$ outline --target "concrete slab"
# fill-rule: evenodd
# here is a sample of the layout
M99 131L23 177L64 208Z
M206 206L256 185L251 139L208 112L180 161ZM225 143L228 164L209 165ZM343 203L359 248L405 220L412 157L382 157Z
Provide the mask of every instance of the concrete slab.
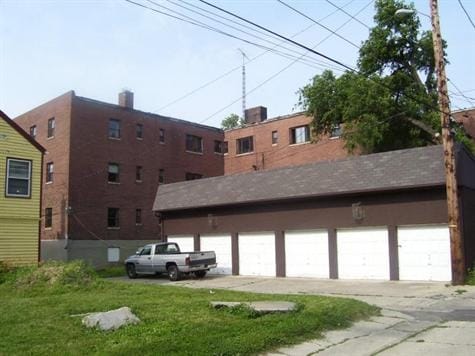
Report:
M475 355L475 346L457 345L437 344L425 343L418 343L408 342L396 346L396 347L386 350L378 354L378 356L396 356L419 355L444 356L450 355L465 356L471 356Z
M421 340L428 343L444 344L459 345L464 345L475 346L475 327L460 327L454 328L443 324L439 326L421 333L407 340L409 342L417 342Z
M260 313L290 312L296 310L296 303L292 302L282 301L265 301L243 302L235 302L215 301L209 302L213 307L218 309L224 307L230 308L238 306L243 304L248 306L256 311Z

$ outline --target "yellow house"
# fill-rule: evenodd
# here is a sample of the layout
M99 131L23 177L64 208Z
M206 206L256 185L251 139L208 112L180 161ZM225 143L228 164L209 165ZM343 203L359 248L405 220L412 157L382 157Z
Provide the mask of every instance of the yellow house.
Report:
M39 259L39 237L41 202L42 160L45 149L32 138L4 113L0 110L0 261L12 265L24 265L37 263Z

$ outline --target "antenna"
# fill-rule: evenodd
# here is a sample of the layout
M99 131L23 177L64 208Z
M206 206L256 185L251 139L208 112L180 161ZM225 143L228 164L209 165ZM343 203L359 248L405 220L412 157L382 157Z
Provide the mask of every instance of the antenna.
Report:
M243 119L245 119L246 101L246 82L245 63L245 58L249 59L245 53L244 51L239 48L237 49L242 55L242 114Z

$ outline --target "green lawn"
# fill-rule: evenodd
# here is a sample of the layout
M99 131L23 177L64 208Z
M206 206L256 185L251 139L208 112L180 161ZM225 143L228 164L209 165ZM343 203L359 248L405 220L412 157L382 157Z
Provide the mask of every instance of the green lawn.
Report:
M28 354L73 355L105 354L198 355L246 355L272 349L281 345L294 343L319 336L324 330L346 327L353 321L379 313L378 309L361 302L349 299L312 296L270 295L214 290L201 290L100 280L89 285L70 288L52 288L45 285L29 288L15 286L11 283L0 284L0 355ZM128 326L112 332L103 332L93 329L86 329L81 324L81 318L70 315L120 308L128 305L142 321L139 325ZM299 311L287 314L270 314L256 317L242 310L233 312L209 308L209 301L226 301L281 300L293 301L299 304Z

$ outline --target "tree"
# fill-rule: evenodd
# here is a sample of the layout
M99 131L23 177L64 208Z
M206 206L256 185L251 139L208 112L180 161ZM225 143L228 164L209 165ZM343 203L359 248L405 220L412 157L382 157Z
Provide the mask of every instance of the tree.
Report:
M415 9L413 4L408 5L399 0L377 0L375 4L376 12L374 18L376 26L371 29L369 37L359 50L358 68L355 72L348 71L337 78L332 71L326 71L314 77L312 82L301 89L299 103L314 118L312 124L317 135L329 134L337 124L343 124L343 138L348 151L358 150L363 153L368 153L422 146L438 142L437 133L441 131L437 99L434 58L431 31L420 31L420 24L416 11L403 17L394 15L398 9ZM463 137L463 134L457 133L456 137ZM460 131L460 127L454 127L456 131Z
M236 128L243 127L245 123L243 119L236 114L230 114L230 115L223 119L221 123L221 126L223 130L228 130Z

